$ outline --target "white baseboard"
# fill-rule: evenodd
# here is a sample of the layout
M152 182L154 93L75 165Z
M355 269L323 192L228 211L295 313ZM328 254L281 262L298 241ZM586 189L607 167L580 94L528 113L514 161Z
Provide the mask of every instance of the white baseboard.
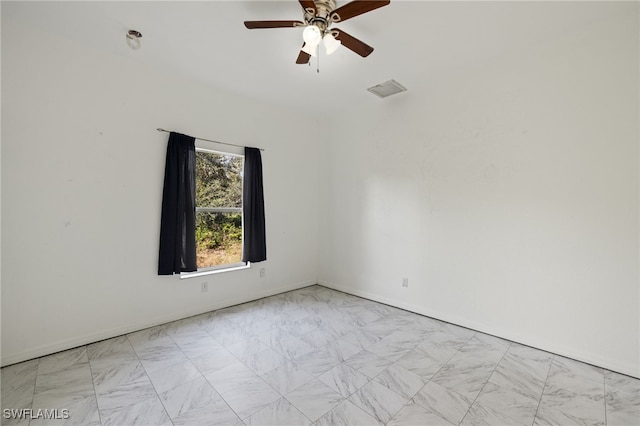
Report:
M1 365L2 367L77 347L82 346L155 326L212 311L244 303L293 290L317 284L315 281L305 281L298 283L292 284L265 291L245 297L237 297L228 299L214 304L208 307L182 311L156 317L147 321L122 327L118 327L89 334L44 345L21 352L7 355L2 357Z
M573 359L633 377L640 378L640 373L638 366L628 365L600 357L594 354L586 353L552 342L520 335L514 335L465 318L461 318L400 301L369 292L325 281L319 279L318 284L329 288L360 297L392 306L429 317L488 334L521 344Z

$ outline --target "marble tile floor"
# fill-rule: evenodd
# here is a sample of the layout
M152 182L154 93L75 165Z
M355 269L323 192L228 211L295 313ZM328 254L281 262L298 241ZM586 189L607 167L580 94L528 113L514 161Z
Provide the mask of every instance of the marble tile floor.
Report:
M395 425L603 425L640 426L640 380L402 310L318 286L313 286L181 320L3 368L1 372L2 409L31 409L32 419L6 418L3 410L2 425L102 425L106 426L235 425ZM49 420L38 414L38 409L49 409L68 410L68 419Z

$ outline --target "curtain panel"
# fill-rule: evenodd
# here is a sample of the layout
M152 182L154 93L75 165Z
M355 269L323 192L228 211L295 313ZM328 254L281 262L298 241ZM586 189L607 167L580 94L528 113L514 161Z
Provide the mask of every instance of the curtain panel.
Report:
M195 229L195 138L187 135L171 132L168 140L163 191L158 274L163 275L178 274L182 272L192 272L197 271Z
M266 260L266 242L265 219L262 164L260 149L245 147L243 190L243 216L244 238L242 262L258 262Z

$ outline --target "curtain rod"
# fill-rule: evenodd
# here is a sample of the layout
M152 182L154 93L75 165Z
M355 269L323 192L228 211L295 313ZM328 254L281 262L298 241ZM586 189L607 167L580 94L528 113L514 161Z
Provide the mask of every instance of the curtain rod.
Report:
M221 142L213 140L196 137L194 138L203 141L211 142L224 145L232 146L236 147L245 148L245 146L229 143ZM161 128L157 128L158 131L163 132L170 133L173 131L166 130ZM261 148L257 148L261 151L265 150Z

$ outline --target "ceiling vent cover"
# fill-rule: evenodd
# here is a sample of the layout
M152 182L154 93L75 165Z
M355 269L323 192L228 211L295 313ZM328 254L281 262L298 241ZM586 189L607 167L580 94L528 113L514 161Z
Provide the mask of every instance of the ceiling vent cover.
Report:
M384 98L407 90L406 88L394 80L393 79L374 86L367 89L367 90L381 98Z

